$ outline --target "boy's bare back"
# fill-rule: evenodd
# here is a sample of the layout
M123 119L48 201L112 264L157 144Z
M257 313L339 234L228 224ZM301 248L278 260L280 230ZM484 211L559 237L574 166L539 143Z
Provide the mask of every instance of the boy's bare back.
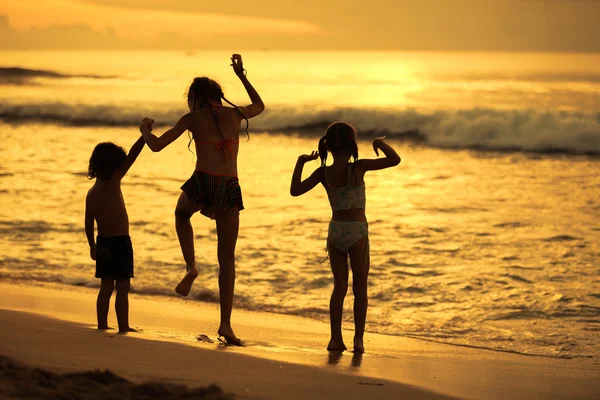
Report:
M91 212L96 222L99 236L110 237L125 235L129 235L129 225L128 216L120 185L120 179L115 178L110 180L97 180L93 186L88 192L86 199L86 206Z

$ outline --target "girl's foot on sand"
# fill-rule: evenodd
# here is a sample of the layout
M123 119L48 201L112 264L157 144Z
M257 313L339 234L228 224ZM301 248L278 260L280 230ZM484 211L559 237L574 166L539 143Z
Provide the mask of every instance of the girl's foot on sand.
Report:
M180 283L176 286L175 291L180 295L184 297L188 295L191 290L192 285L194 281L197 277L198 273L197 269L194 267L189 269L187 273Z
M364 352L364 347L363 340L361 339L356 339L355 337L354 342L354 353L363 354Z
M231 328L226 328L220 327L218 330L218 340L229 345L238 346L243 346L243 344L241 340L236 336Z
M119 330L118 334L124 334L132 332L141 332L141 330L135 329L130 327L123 330Z
M327 350L330 351L342 351L347 350L347 348L343 342L342 340L336 341L338 340L331 339L327 347Z

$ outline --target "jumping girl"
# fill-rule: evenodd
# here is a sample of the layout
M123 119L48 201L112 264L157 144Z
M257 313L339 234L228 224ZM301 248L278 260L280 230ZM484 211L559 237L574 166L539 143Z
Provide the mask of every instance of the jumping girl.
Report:
M194 236L190 219L194 213L199 211L204 215L215 220L218 240L219 286L221 319L217 334L229 344L241 345L231 326L231 317L235 280L235 250L239 226L239 212L244 208L241 190L238 179L237 159L239 144L239 134L242 120L246 120L246 135L248 126L248 120L260 114L264 109L264 105L260 97L245 76L241 55L235 53L231 58L233 70L242 82L251 100L251 104L245 107L237 107L226 99L220 86L217 82L206 77L195 78L188 90L187 101L190 112L181 117L174 127L166 131L162 136L158 137L151 133L153 119L145 118L140 126L140 130L149 148L157 153L174 141L188 129L194 142L197 156L195 171L184 184L175 209L176 230L188 272L176 288L176 292L183 296L187 296L198 273L195 262ZM222 101L226 102L233 107L222 106Z

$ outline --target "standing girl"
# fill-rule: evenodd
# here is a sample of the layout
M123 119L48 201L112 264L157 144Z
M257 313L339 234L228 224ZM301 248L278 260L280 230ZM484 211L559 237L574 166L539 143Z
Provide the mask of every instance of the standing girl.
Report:
M397 153L380 138L373 140L374 152L379 156L379 149L385 154L385 158L377 159L358 159L358 151L355 128L348 123L336 122L329 126L324 136L320 139L317 152L299 156L292 178L290 192L292 196L299 196L313 189L320 182L327 192L332 211L332 218L329 225L327 244L334 281L334 286L330 301L330 313L331 339L327 348L330 352L347 350L342 337L342 321L343 303L348 287L348 255L350 259L353 276L354 309L355 334L354 339L354 351L359 354L364 352L363 340L368 302L367 289L367 281L370 264L369 251L368 226L365 211L366 200L364 176L367 171L383 169L398 165L401 160ZM303 181L301 180L304 163L321 157L321 166ZM326 166L328 152L333 155L333 164Z
M235 279L235 250L239 226L239 212L243 209L242 194L238 179L237 159L241 121L258 116L264 109L264 105L260 97L245 76L241 56L235 53L231 59L234 71L244 86L252 103L245 107L237 107L226 99L220 86L217 82L206 77L195 78L188 91L187 100L190 112L184 115L174 126L158 138L150 132L154 120L145 117L140 127L143 136L150 149L155 152L160 151L179 137L184 131L189 130L195 143L197 158L195 170L189 180L181 187L182 191L175 209L176 230L188 272L176 288L176 292L183 296L187 296L198 273L195 262L194 236L190 219L194 213L199 211L204 215L215 220L218 240L219 286L221 319L218 333L228 344L241 345L233 330L230 321L233 299ZM221 104L223 100L234 107L226 107Z

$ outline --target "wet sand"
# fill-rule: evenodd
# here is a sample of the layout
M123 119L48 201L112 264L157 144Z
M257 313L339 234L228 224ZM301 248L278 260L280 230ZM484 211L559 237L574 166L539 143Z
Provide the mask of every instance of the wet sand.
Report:
M294 399L314 398L379 399L439 399L453 397L472 399L593 399L600 390L600 367L587 361L524 356L441 344L394 336L365 334L366 355L359 356L352 353L330 354L325 351L328 338L328 324L298 317L234 310L233 321L237 334L247 345L241 348L224 346L217 341L218 309L214 304L132 294L130 302L132 326L142 328L143 332L125 335L95 329L95 290L62 286L28 286L0 283L0 354L29 366L60 374L106 369L135 385L150 381L196 388L216 384L225 392L241 398ZM347 344L351 342L352 332L343 331ZM112 308L108 323L117 326ZM181 387L174 385L172 397L181 392Z

